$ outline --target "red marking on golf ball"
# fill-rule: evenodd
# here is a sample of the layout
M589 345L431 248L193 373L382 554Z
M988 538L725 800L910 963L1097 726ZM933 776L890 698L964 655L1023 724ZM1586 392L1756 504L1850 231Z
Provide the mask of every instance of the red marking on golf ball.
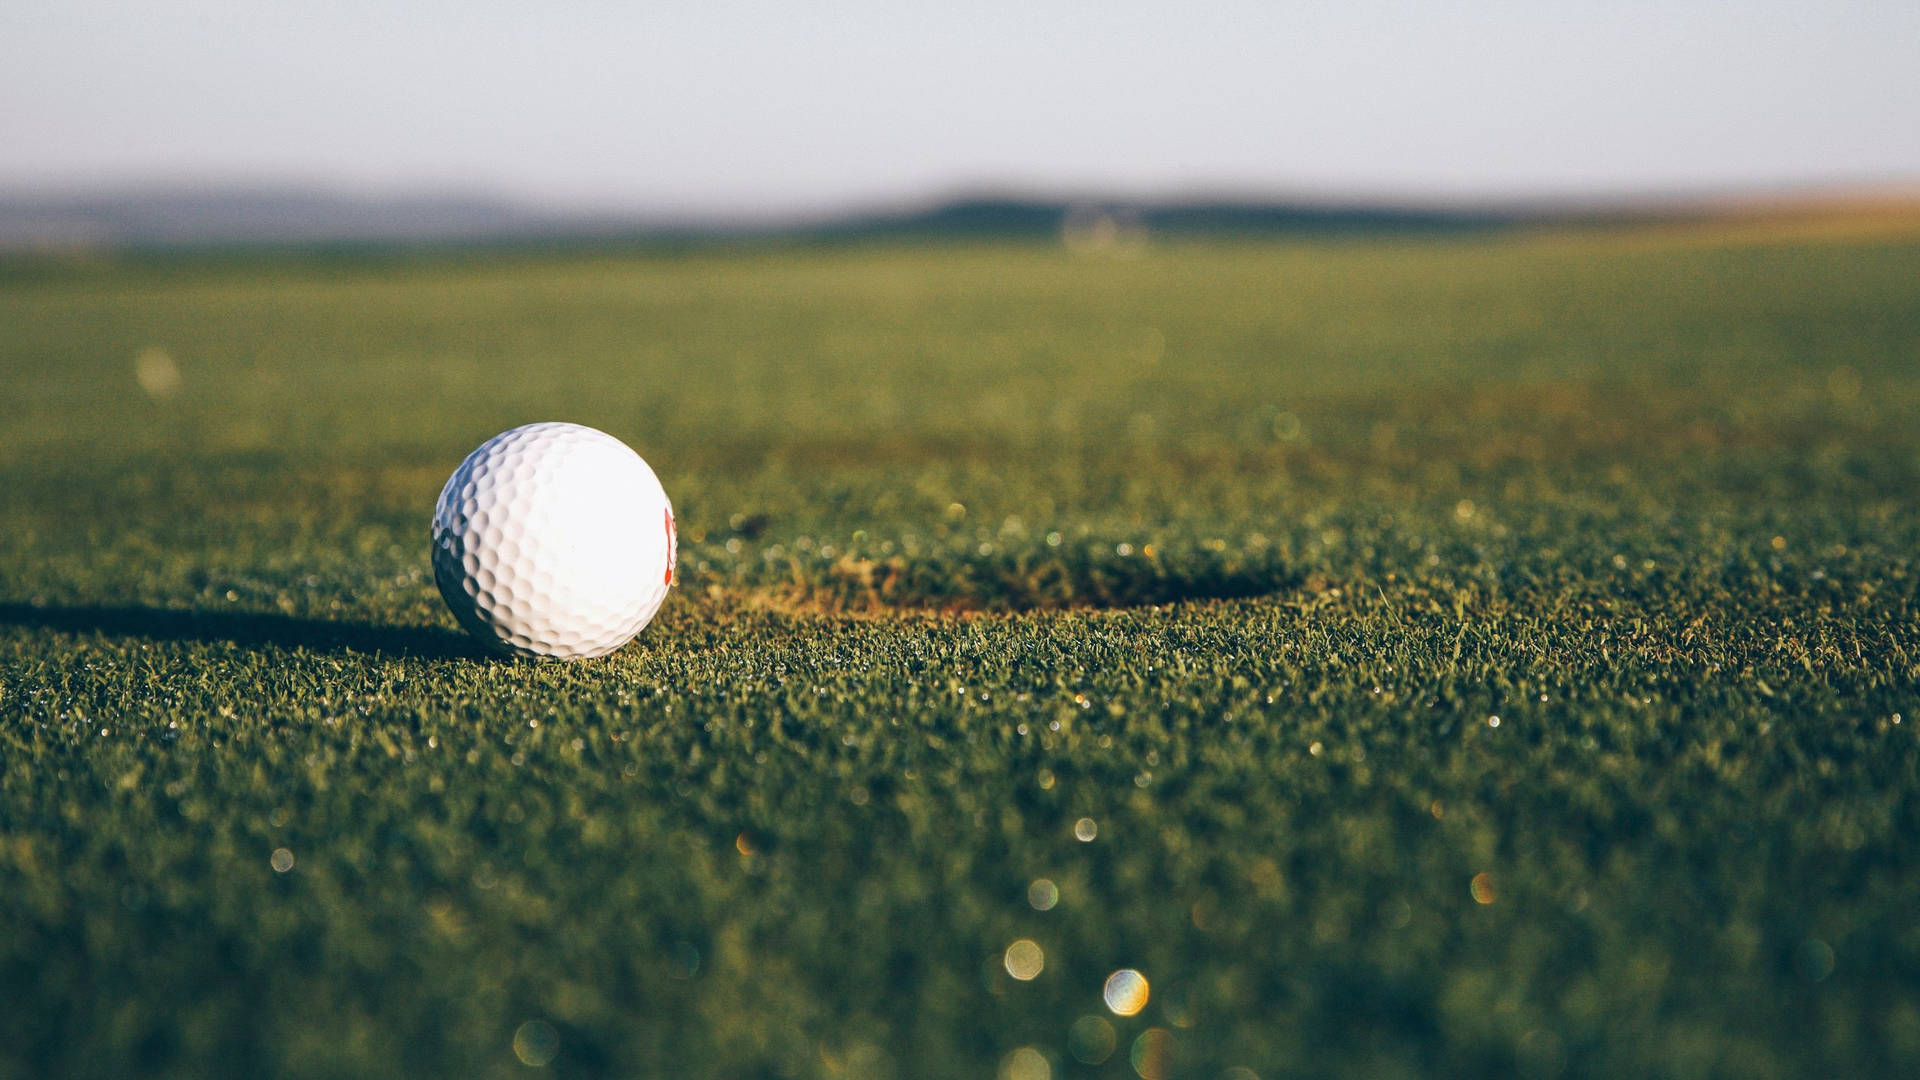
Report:
M677 537L675 523L670 508L664 512L665 528L669 550L668 559L665 574L665 584L670 586L673 580L674 568L677 555Z

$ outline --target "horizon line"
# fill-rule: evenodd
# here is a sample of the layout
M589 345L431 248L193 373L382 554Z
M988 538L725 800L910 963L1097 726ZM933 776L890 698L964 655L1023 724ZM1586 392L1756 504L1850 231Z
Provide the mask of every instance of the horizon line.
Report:
M955 180L909 191L695 206L672 198L648 201L644 196L573 198L514 191L505 185L449 181L370 183L320 177L157 176L149 179L100 178L70 181L0 181L0 203L109 203L117 200L179 198L299 198L369 206L407 204L470 205L546 219L654 221L660 224L804 224L848 218L922 213L957 204L991 202L1137 207L1209 204L1242 206L1461 212L1603 212L1799 203L1920 201L1920 175L1656 184L1617 189L1461 190L1442 185L1288 184L1217 180L1158 185L1078 183L1008 179Z

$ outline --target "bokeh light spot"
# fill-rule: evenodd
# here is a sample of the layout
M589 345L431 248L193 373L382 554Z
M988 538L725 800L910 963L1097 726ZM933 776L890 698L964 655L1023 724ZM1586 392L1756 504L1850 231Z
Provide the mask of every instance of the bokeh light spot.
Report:
M1819 982L1831 975L1836 965L1835 951L1825 942L1818 939L1807 939L1798 950L1795 960L1796 966L1802 976L1810 982Z
M1003 961L1008 974L1019 981L1030 981L1038 976L1045 968L1044 950L1035 942L1025 938L1012 942L1005 951Z
M1131 1016L1137 1014L1146 1006L1149 996L1148 981L1142 973L1133 969L1121 969L1112 973L1106 981L1103 990L1103 998L1108 1008L1118 1016Z
M999 1073L1000 1080L1052 1080L1052 1070L1050 1062L1041 1052L1031 1047L1022 1047L1013 1051L1002 1061Z
M559 1045L558 1034L552 1026L544 1021L534 1020L522 1023L513 1036L513 1050L517 1058L524 1064L531 1067L545 1067L557 1056Z
M1084 1064L1095 1065L1101 1064L1109 1058L1117 1046L1117 1038L1114 1028L1105 1018L1094 1015L1083 1015L1070 1027L1068 1035L1068 1049L1075 1059Z
M1470 891L1473 898L1477 903L1484 905L1490 905L1494 903L1497 897L1492 876L1488 873L1484 872L1475 875L1472 879L1470 885Z
M134 366L136 381L145 392L155 399L170 397L180 389L182 378L178 365L170 353L162 347L154 346L143 350L135 357Z
M1144 1080L1168 1080L1174 1073L1173 1051L1174 1046L1172 1033L1165 1028L1150 1028L1137 1037L1132 1046L1130 1059L1135 1072Z

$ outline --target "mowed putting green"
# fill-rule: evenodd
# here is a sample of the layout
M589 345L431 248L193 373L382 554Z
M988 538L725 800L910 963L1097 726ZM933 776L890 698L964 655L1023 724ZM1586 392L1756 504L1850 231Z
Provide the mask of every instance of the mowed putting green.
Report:
M0 271L0 1072L8 1075L949 1077L1894 1076L1920 1055L1920 241L1595 233L1413 241L1161 243L1122 259L1022 247L11 262ZM662 477L681 521L680 584L642 637L608 659L564 666L480 658L455 631L428 573L426 526L439 485L468 450L504 427L547 418L593 424L633 444Z

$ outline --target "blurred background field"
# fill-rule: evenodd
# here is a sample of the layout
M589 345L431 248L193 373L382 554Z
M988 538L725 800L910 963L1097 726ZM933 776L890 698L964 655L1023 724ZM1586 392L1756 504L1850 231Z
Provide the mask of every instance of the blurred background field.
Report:
M1251 0L606 4L9 0L0 6L0 1077L676 1077L1297 1080L1328 1077L1897 1077L1920 1057L1920 352L1920 6L1907 1L1280 5ZM681 524L678 587L642 637L606 660L571 666L490 661L454 630L427 569L430 507L462 455L503 428L550 418L593 424L634 445L662 477Z
M1920 248L1905 231L1763 234L1751 227L1249 240L1164 239L1088 252L1042 242L720 246L692 250L247 252L13 259L0 281L0 920L1 1072L55 1074L934 1076L1891 1075L1920 1051L1920 944L1911 915L1919 824ZM681 583L654 628L609 660L564 668L475 658L433 595L424 528L439 483L471 446L511 424L564 417L629 440L659 471L681 518ZM1102 1000L1110 974L1143 974L1145 1004Z

